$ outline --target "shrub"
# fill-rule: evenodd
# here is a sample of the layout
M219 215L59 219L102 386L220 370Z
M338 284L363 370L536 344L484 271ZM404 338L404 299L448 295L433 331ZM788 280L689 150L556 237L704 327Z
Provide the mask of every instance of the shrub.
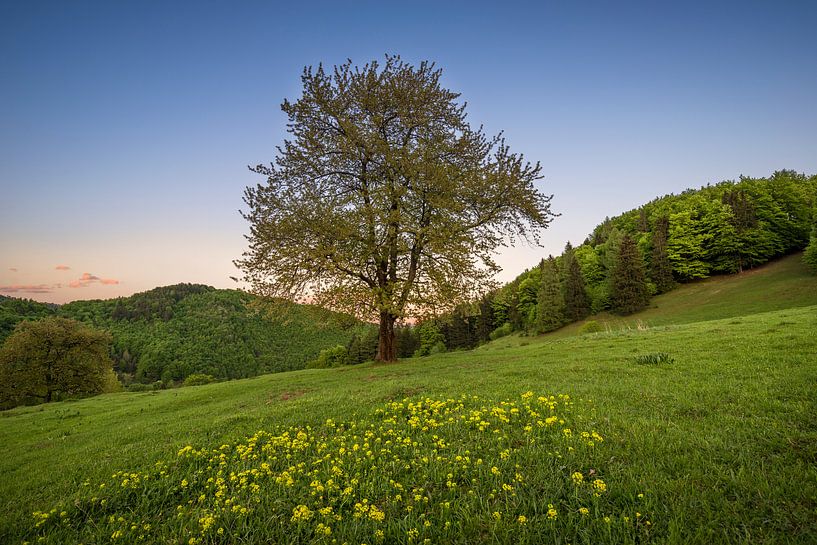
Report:
M803 260L812 273L817 274L817 226L816 224L812 231L809 244L806 248L803 256Z
M325 349L320 352L318 358L307 363L306 367L312 369L336 367L344 364L347 360L347 348L341 344L332 348Z
M602 327L596 320L590 320L586 322L579 328L578 333L581 335L600 332L604 330Z
M508 335L513 332L513 327L511 323L507 322L495 329L490 335L490 340L495 340Z
M184 380L183 385L186 386L195 386L208 384L216 382L216 378L211 375L205 374L191 374Z
M125 389L130 392L143 392L150 391L154 389L152 385L141 383L136 382L129 384Z

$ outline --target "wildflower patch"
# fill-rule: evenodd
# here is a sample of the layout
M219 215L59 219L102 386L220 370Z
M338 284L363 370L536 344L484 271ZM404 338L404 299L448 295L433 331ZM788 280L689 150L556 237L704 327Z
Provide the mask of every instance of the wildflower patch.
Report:
M208 448L183 447L172 457L143 472L116 472L104 483L86 483L68 503L34 514L28 539L33 542L146 543L210 544L247 543L405 544L498 542L513 543L569 542L578 543L648 541L652 524L637 498L618 497L614 483L604 479L604 439L592 426L592 405L584 400L576 404L568 395L538 396L526 391L519 399L493 402L466 394L456 399L406 399L388 403L364 417L345 422L326 421L323 425L260 431L240 443Z

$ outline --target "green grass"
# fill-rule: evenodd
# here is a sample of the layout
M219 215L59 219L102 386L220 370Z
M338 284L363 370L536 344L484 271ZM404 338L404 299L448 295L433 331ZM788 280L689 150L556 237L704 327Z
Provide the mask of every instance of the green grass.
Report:
M735 301L733 313L743 309L744 315L717 320L577 336L503 339L470 352L451 353L386 365L367 365L338 369L302 371L169 391L112 394L85 400L12 410L0 414L0 440L4 455L0 461L0 542L19 542L35 525L31 513L82 497L83 482L108 482L115 470L145 472L159 460L175 460L177 451L187 445L208 449L244 441L257 431L309 425L320 428L325 420L375 422L374 411L391 399L457 397L461 394L477 394L488 403L519 399L520 393L567 394L576 399L593 401L576 416L606 438L591 457L578 457L574 464L592 463L608 485L606 510L630 513L638 493L644 493L643 511L653 523L649 533L615 532L606 541L671 543L814 543L817 533L817 306L753 313L759 306ZM792 303L808 300L806 284L799 284L797 266L785 260L770 265L791 276ZM514 530L492 532L485 523L469 532L477 539L516 542ZM732 295L766 291L760 285L729 288L726 278L681 288L691 291L716 282ZM646 366L635 362L639 356L666 353L673 362ZM541 453L544 470L561 479L570 468L550 465L546 451ZM658 308L676 308L680 322L693 322L694 308L683 314L681 301ZM572 535L572 543L606 540L593 532ZM550 492L543 473L524 498L534 498L538 489ZM547 520L528 524L530 533L547 527ZM477 517L478 507L468 504L465 512ZM538 471L528 453L527 471Z

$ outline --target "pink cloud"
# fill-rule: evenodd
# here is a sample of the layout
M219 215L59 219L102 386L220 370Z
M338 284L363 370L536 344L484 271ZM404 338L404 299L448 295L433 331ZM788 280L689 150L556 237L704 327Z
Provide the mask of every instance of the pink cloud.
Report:
M55 270L63 271L67 271L70 270L70 267L65 265L57 265L55 268Z
M71 288L82 288L94 283L98 283L104 285L115 285L119 284L119 281L114 279L104 279L92 274L85 272L80 278L67 284Z
M18 269L16 268L10 267L12 268L8 268L9 271L14 272L18 272Z
M44 284L40 284L38 285L16 285L0 286L0 292L5 293L51 293L54 287Z

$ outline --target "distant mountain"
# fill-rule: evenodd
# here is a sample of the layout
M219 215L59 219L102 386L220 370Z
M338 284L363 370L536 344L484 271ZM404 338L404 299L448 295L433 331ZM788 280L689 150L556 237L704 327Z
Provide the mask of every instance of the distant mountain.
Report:
M373 327L358 321L350 316L336 313L314 306L270 301L236 290L222 290L195 284L179 284L159 288L127 297L108 300L77 301L59 306L12 298L0 299L0 341L5 340L18 321L56 315L78 320L112 333L115 368L126 383L131 381L149 383L160 380L167 383L180 381L193 374L206 374L221 379L243 378L265 373L301 369L323 349L348 343L354 335L363 335Z

